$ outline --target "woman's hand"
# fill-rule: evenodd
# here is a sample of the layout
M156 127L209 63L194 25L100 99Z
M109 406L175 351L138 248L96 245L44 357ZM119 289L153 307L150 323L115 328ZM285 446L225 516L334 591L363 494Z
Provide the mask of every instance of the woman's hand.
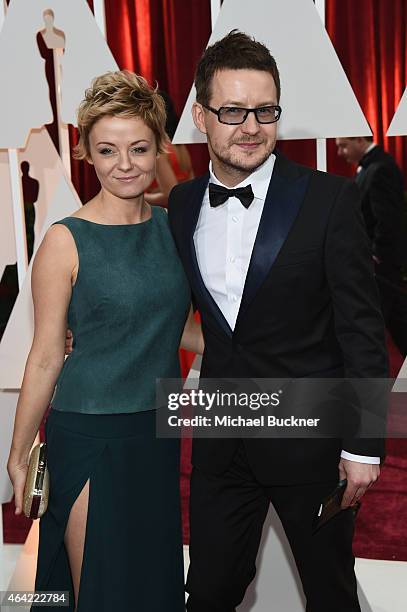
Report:
M194 315L192 305L187 319L182 336L180 346L184 349L194 353L202 355L204 351L204 341L202 331L201 324L196 321Z
M71 330L67 329L66 333L65 344L65 355L68 355L72 353L73 349L73 335Z
M14 459L11 453L7 466L7 470L14 489L15 512L16 516L22 513L23 505L23 497L28 468L28 456L26 461Z

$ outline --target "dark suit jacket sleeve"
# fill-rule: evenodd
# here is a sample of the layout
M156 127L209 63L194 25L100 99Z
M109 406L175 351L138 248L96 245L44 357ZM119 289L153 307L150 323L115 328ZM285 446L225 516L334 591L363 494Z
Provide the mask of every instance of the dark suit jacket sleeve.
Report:
M181 257L179 242L181 238L182 208L178 205L182 203L182 194L186 188L186 183L183 184L175 185L169 194L168 203L168 216L170 228L178 251ZM194 294L192 293L191 299L194 312L197 310L196 300Z
M369 199L372 212L376 220L374 231L372 249L374 254L381 260L386 261L387 257L387 252L391 248L398 231L400 222L400 211L403 204L402 195L397 178L390 166L382 165L375 168L369 188Z
M168 212L168 217L171 230L175 241L176 241L175 228L174 228L175 206L176 196L178 185L175 185L170 192L168 198L168 204L167 208Z
M381 313L378 294L373 272L373 264L361 213L359 191L356 185L347 180L343 182L331 212L327 230L325 249L325 260L327 279L330 288L333 304L336 335L343 354L346 377L354 379L363 378L386 378L388 374L388 366L383 319ZM343 440L343 449L351 453L370 456L384 456L384 440L359 438Z

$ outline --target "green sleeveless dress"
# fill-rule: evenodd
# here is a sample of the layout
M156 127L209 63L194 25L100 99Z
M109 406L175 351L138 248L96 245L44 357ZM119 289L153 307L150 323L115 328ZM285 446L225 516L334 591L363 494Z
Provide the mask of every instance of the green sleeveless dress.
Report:
M56 410L94 414L130 413L153 409L155 405L155 382L157 378L176 378L180 376L178 350L181 336L190 304L190 291L168 227L167 213L161 207L152 207L152 218L142 223L131 225L101 225L78 218L70 217L60 222L70 230L75 241L79 258L79 269L68 311L68 325L75 339L75 350L66 360L58 382L52 405Z
M64 536L71 508L85 484L89 481L89 499L85 543L77 612L125 611L152 612L182 612L184 608L183 558L179 490L179 441L155 438L155 386L157 378L179 377L178 347L190 304L190 291L169 229L166 211L155 206L150 220L134 225L103 225L72 217L59 221L71 231L78 252L79 268L68 311L68 323L74 334L74 350L66 360L58 381L46 427L50 481L49 508L40 521L40 538L36 582L36 590L69 591L70 598L69 610L74 610L74 594Z

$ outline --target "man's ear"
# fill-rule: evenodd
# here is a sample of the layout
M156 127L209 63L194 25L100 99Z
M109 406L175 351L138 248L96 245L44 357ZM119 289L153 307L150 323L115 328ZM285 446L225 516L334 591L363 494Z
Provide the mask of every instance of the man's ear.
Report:
M192 108L192 114L194 123L197 128L201 133L205 134L207 133L205 121L205 112L201 104L194 102Z

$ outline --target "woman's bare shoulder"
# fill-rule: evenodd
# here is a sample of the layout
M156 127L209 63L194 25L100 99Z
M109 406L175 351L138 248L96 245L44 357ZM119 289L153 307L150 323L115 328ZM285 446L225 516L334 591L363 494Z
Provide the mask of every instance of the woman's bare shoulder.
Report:
M64 224L56 223L51 226L47 231L39 247L34 260L34 265L42 264L48 260L54 260L55 263L61 262L64 266L67 265L75 264L77 260L77 251L74 239L69 229Z

